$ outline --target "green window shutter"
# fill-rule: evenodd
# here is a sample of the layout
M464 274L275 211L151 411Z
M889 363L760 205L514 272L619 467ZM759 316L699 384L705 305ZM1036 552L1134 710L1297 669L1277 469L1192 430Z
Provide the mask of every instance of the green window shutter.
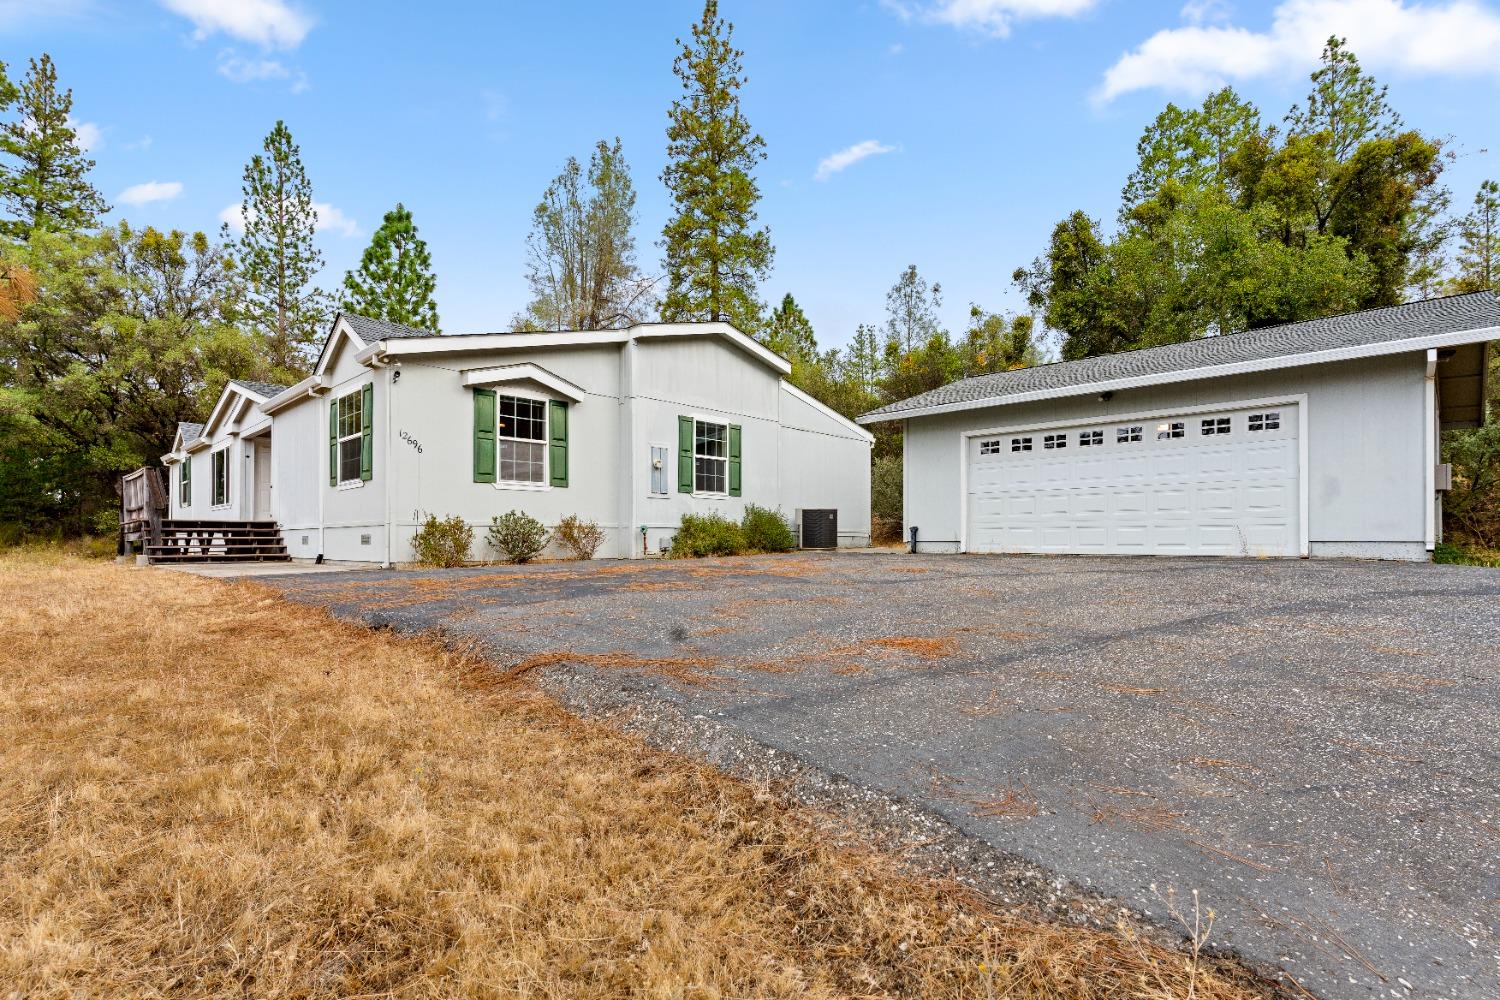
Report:
M728 474L728 486L730 495L736 497L741 496L742 490L741 425L730 425L728 429L728 447L729 451Z
M338 448L339 424L339 402L336 398L330 401L330 429L329 433L330 463L329 471L330 477L330 486L337 486L339 473Z
M694 486L694 419L689 416L678 416L679 434L679 462L678 489L680 493L692 493Z
M569 410L567 401L553 400L549 402L549 446L550 484L555 487L565 487L569 486L568 465L568 420Z
M496 437L497 427L496 394L494 390L477 388L473 390L474 400L474 443L473 476L475 483L494 483L496 479L497 456Z
M180 474L180 505L184 507L191 505L191 458L189 457L182 462Z
M364 481L371 481L373 466L373 383L368 383L363 386L362 407L361 471L360 478Z

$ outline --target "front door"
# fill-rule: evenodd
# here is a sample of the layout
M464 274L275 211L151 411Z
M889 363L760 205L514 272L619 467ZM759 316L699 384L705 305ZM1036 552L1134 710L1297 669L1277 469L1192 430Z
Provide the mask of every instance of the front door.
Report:
M254 465L254 520L273 520L272 507L271 458L271 439L268 435L255 440Z

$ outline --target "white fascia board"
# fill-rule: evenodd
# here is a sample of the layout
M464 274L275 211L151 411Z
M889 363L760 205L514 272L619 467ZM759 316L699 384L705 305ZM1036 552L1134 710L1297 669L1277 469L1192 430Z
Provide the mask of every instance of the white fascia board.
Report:
M465 387L486 386L522 381L532 381L545 387L554 393L576 402L582 402L586 395L581 388L533 363L523 363L514 365L462 370L462 383Z
M720 336L784 376L790 373L792 367L791 363L730 324L720 323L642 324L631 328L630 333L638 340L685 337Z
M244 398L245 391L230 381L225 386L220 396L203 427L200 436L200 440L208 438L212 431L216 429L220 421L225 415L231 397Z
M368 346L357 334L344 318L340 315L329 335L320 354L314 373L320 376L325 373L335 345L335 339L341 337L347 337L358 352L364 352Z
M439 336L415 338L397 338L379 342L357 355L362 363L377 356L386 357L440 353L462 353L578 346L589 346L624 343L630 337L626 331L587 331L567 333L513 333Z
M260 404L260 408L263 413L270 415L282 410L305 397L316 395L327 389L325 377L315 374L306 378Z
M996 397L959 401L899 411L878 416L863 415L857 421L864 425L978 409L986 409L1048 399L1091 395L1104 392L1199 380L1413 352L1500 339L1500 326L1313 352L1116 379Z
M782 380L781 385L784 390L794 397L811 406L826 416L836 421L865 441L872 444L875 440L873 434L794 385Z

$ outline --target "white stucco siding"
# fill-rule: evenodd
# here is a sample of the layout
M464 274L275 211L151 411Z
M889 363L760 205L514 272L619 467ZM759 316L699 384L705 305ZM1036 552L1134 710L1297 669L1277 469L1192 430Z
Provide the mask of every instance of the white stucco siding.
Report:
M1108 402L1085 396L912 419L905 426L905 526L918 526L923 550L956 552L961 538L962 431L999 427L1019 428L1058 421L1109 421L1114 415L1168 413L1175 409L1254 399L1306 397L1301 418L1307 438L1308 537L1313 549L1359 543L1408 547L1423 540L1425 523L1423 395L1425 356L1409 354L1116 392Z

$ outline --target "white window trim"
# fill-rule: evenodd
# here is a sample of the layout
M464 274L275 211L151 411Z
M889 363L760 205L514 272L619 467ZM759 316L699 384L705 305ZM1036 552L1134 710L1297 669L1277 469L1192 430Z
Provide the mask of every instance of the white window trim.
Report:
M496 422L495 481L492 485L497 490L520 492L546 492L552 490L550 460L551 452L550 425L552 396L524 389L506 387L496 388L495 405ZM501 435L498 425L500 414L500 401L503 396L534 401L543 402L543 436L539 443L530 439L522 439ZM537 443L542 444L542 478L540 482L501 480L500 475L502 442L507 440Z
M658 448L666 454L663 469L663 481L666 487L662 492L657 492L651 489L650 482L652 477L648 475L648 491L646 495L648 499L669 499L672 494L672 469L671 465L676 451L670 444L659 442L648 442L648 456Z
M191 480L191 472L190 459L185 459L180 462L177 472L177 493L178 505L180 509L189 509L192 505L192 494L193 484ZM184 500L184 486L187 486L187 496ZM188 478L184 481L184 470Z
M361 403L361 426L359 431L351 435L342 435L337 438L337 446L338 458L341 473L343 445L346 440L362 440L364 429L369 419L369 414L364 413L363 404L364 382L353 390L334 397L332 401L336 414L342 401L348 398L356 396L360 397ZM365 481L357 473L354 478L346 480L341 478L336 485L338 490L352 489L362 487Z
M1309 459L1309 398L1307 393L1245 399L1110 415L1110 424L1131 424L1139 422L1144 426L1150 421L1179 416L1186 418L1213 411L1295 406L1297 418L1299 508L1299 553L1302 558L1310 557L1309 523L1310 497ZM958 431L959 459L959 552L968 553L969 494L968 485L969 458L968 453L970 439L978 437L1017 434L1077 425L1089 422L1073 418L1026 424L1012 424ZM905 449L910 439L908 435L903 441L903 464L909 452Z
M691 497L705 499L733 499L728 489L729 479L729 429L732 423L726 418L722 419L693 413L694 426L693 463L693 490ZM723 458L725 490L721 492L699 490L697 484L697 459L700 457L697 452L697 423L713 424L725 428L725 454ZM720 460L710 456L701 456L716 461Z
M222 510L230 508L234 505L233 498L233 475L229 453L232 447L232 442L210 452L210 482L209 486L210 500L210 510ZM224 454L225 486L225 500L221 502L215 502L214 497L217 485L218 477L215 467L216 457Z

